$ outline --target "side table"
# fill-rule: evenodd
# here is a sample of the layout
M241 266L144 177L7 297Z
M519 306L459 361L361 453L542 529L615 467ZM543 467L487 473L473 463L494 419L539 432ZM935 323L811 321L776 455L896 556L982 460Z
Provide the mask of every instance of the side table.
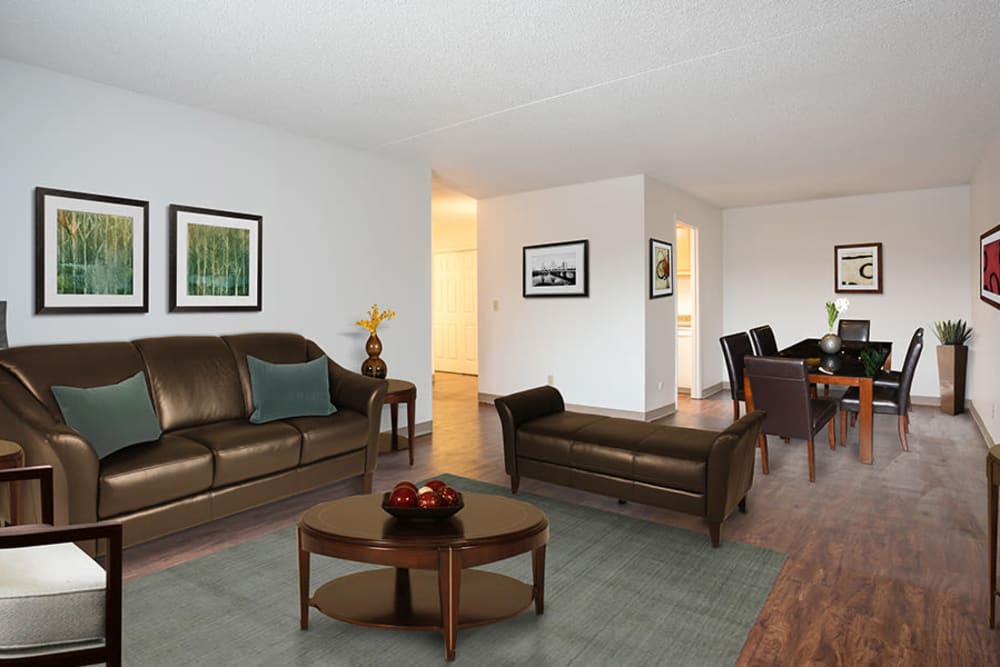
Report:
M24 453L20 445L12 441L0 440L0 469L6 469L24 467ZM9 500L10 524L15 525L19 523L20 519L20 481L9 481L10 501Z
M392 436L392 450L398 450L398 403L407 403L407 418L409 461L410 466L414 465L414 441L416 386L411 382L395 379L388 379L388 387L384 402L390 409Z
M1000 443L989 449L986 458L986 466L988 501L988 523L990 590L989 615L989 628L995 628L995 618L996 600L998 592L997 567L998 496L1000 496Z

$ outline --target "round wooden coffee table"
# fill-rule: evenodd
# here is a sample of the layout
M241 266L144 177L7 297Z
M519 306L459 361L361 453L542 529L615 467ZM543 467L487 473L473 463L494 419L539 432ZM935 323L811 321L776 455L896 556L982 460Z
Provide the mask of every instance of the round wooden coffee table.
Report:
M308 629L309 605L333 618L358 625L381 628L442 631L448 660L454 660L458 629L490 624L519 614L534 602L537 615L544 612L544 568L548 529L547 516L532 505L500 496L463 493L464 509L443 522L403 521L386 514L381 508L382 494L354 496L320 504L306 511L298 524L300 611L301 629ZM390 567L348 575L327 582L309 596L310 553ZM533 586L503 575L470 568L530 551L532 555Z

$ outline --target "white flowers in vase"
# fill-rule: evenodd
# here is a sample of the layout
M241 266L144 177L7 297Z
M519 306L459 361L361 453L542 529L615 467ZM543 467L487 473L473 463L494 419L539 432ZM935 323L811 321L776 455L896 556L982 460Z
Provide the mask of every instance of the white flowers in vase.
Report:
M828 329L830 333L834 333L834 325L839 316L849 308L849 300L846 298L838 298L833 301L829 301L825 303L828 319Z

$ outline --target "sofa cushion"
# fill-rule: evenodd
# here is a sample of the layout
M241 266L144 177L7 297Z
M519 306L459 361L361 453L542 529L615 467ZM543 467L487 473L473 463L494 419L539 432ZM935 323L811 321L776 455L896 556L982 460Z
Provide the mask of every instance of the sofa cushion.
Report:
M86 388L54 385L51 389L57 401L66 424L82 434L100 459L131 445L157 440L162 432L151 403L144 371L139 371L130 377L111 385Z
M116 452L101 461L99 488L98 514L100 518L107 518L180 499L208 490L212 486L214 465L212 452L205 446L189 439L167 433L156 441L138 445Z
M304 465L366 447L369 425L367 417L352 410L345 409L327 417L304 417L285 420L302 434L302 447L300 464Z
M0 658L19 649L102 640L105 627L106 573L97 563L72 542L48 545L14 548L0 550Z
M253 411L249 418L251 423L258 424L289 418L313 416L328 416L338 410L330 401L329 379L327 357L321 357L309 362L275 364L247 355L247 362L251 379Z
M587 424L575 432L571 437L578 442L591 443L633 451L641 440L657 431L662 426L629 419L605 417Z
M254 333L252 334L229 335L222 337L233 354L240 380L246 407L245 416L250 417L253 404L250 379L246 358L250 355L268 362L281 364L290 363L301 363L323 355L321 351L311 356L308 349L308 342L302 335L285 333Z
M245 418L247 414L243 393L233 355L226 343L219 337L192 337L143 338L134 342L146 365L153 399L162 428L166 431L234 419Z
M197 441L211 450L214 456L214 477L212 487L217 488L293 468L299 464L302 438L299 431L292 425L282 422L274 422L256 425L243 420L232 420L178 431L177 435Z

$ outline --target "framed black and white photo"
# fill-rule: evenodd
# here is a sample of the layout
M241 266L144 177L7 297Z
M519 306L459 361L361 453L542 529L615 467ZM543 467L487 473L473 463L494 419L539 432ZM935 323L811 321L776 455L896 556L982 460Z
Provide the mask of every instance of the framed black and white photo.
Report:
M574 241L527 246L523 247L523 258L522 275L524 297L585 297L589 296L588 240Z
M835 245L835 293L882 293L882 243L867 243L863 244Z
M258 215L184 206L172 204L169 208L170 226L170 312L207 311L261 311L262 263L261 233L263 216Z
M148 201L38 187L35 191L36 261L36 313L148 313Z
M674 292L673 275L674 258L673 253L673 247L671 243L650 238L650 299L672 296Z

